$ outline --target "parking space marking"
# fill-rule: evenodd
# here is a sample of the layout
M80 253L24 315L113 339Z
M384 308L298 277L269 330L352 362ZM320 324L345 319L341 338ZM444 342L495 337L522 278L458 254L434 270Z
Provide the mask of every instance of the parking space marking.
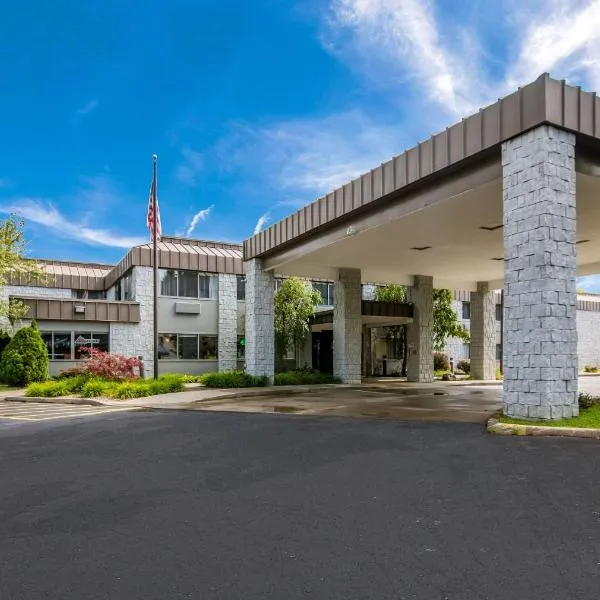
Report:
M8 406L9 403L0 403L0 421L4 420L32 422L90 416L120 412L139 410L139 407L105 407L82 405L64 405L40 403L29 403L23 406L15 405Z

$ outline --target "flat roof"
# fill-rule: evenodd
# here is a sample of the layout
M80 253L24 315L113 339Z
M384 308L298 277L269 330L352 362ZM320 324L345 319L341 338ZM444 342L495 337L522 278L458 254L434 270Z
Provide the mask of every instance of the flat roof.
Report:
M387 199L409 191L416 185L430 182L454 169L467 165L470 159L477 159L500 150L501 143L543 124L550 124L591 138L600 139L600 99L595 94L567 84L564 80L555 80L545 73L533 82L455 124L313 202L244 241L243 246L244 260L276 254L278 250L291 246L360 213L377 210Z

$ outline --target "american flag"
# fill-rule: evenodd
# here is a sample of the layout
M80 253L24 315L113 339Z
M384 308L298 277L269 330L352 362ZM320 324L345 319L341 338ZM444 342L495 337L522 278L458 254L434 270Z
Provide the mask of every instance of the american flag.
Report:
M151 240L153 240L154 226L154 200L156 193L156 183L155 179L153 179L150 191L148 206L147 219L147 225L150 231ZM161 239L162 235L161 223L160 216L160 212L158 204L158 199L156 196L156 210L157 216L156 229L157 241Z

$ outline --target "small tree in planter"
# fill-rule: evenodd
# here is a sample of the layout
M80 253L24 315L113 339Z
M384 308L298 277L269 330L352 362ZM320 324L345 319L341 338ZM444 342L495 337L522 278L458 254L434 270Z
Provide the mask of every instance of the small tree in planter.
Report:
M30 326L19 329L3 351L0 366L0 379L4 382L11 385L27 385L34 382L45 381L48 377L48 369L49 361L47 348L39 332L36 322L34 320Z
M80 349L88 354L82 365L78 367L78 373L113 381L122 381L135 379L140 377L142 362L138 357L126 357L121 355L113 354L93 348L85 348Z
M322 301L321 294L301 278L292 277L284 281L275 295L274 306L275 346L277 363L281 364L286 353L292 348L301 345L310 331L310 319L316 313L316 308Z

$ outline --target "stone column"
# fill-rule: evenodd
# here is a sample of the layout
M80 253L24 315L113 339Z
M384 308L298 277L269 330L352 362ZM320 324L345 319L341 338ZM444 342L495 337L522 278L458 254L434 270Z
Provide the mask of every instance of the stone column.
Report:
M218 359L219 371L229 371L237 369L237 279L236 275L230 274L219 274L218 278L219 282L218 287Z
M578 415L577 386L576 271L576 236L575 135L546 124L502 144L505 268L504 291L504 413L510 416L537 419L557 419Z
M260 376L267 375L272 381L274 372L274 277L272 272L264 270L261 259L253 259L246 262L246 367L249 374Z
M471 374L475 379L488 380L494 380L496 369L496 319L495 308L496 300L494 292L489 289L488 283L477 282L477 292L471 293L470 299L471 305L470 335L471 365Z
M407 338L409 355L407 365L407 381L426 383L434 381L433 348L433 277L429 276L415 275L414 280L414 286L409 290L410 300L413 304L413 322L407 325Z
M362 373L364 377L372 377L372 329L365 326L363 329L362 339L363 347L362 345L363 363L363 371Z
M304 367L312 368L312 331L309 331L303 342L297 349L297 367L300 368L306 368Z
M344 383L361 384L362 313L361 274L360 269L339 269L337 281L335 282L333 328L333 363L334 375L340 378Z

